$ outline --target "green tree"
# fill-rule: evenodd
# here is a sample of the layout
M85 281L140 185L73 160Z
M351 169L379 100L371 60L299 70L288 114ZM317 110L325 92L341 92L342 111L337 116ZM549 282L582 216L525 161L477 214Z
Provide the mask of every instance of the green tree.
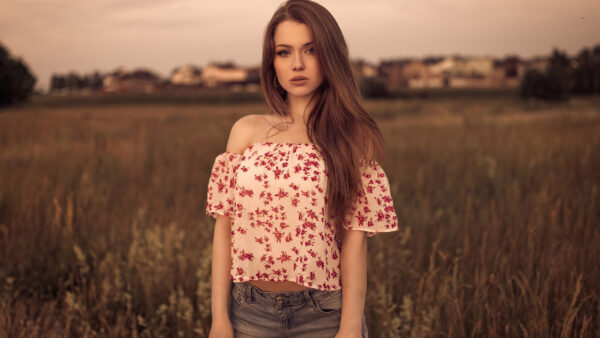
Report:
M549 84L549 80L546 74L537 69L528 69L525 73L523 79L521 83L521 96L528 98L553 99Z
M546 73L548 80L548 85L551 97L554 99L563 99L568 97L572 89L572 71L569 58L564 52L554 49L547 68Z
M50 87L50 91L55 91L64 89L66 86L66 80L64 76L59 74L53 74L51 77Z
M376 78L365 78L360 82L359 87L361 92L364 97L369 98L380 98L389 97L390 93L387 88L385 84L380 80Z
M551 56L548 61L548 65L544 73L535 69L530 69L525 72L521 85L521 95L526 98L531 97L539 98L549 100L560 100L568 98L572 90L573 86L572 82L573 73L569 57L564 52L554 49Z
M16 59L10 56L9 52L0 42L0 106L8 105L27 100L30 95L32 94L36 80L25 63L20 59Z
M564 52L554 49L552 54L548 61L548 65L545 72L533 69L527 70L523 78L521 85L521 95L524 97L533 97L545 99L565 99L571 94L600 94L600 44L591 49L585 48L575 57L571 60Z
M579 94L600 94L600 44L591 50L587 48L582 49L576 59L576 68L573 75L573 92Z

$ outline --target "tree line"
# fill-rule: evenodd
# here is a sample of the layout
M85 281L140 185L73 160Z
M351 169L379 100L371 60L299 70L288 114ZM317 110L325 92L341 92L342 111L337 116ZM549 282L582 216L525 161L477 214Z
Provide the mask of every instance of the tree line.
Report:
M35 77L30 71L28 67L23 60L11 56L7 48L5 48L0 42L0 106L12 105L12 104L26 100L33 92L36 81Z
M567 98L573 94L600 94L600 43L592 48L584 48L578 55L573 58L569 58L566 53L555 48L552 53L545 71L537 69L530 69L526 71L522 80L520 91L522 97L529 98L537 98L549 100L562 100Z
M50 87L50 91L61 91L59 90L77 91L83 89L100 90L103 85L103 76L97 71L90 74L86 74L80 75L74 72L71 72L67 74L54 74L51 76Z
M521 96L527 98L538 98L548 100L556 100L567 99L570 95L593 94L600 94L600 44L590 48L583 48L576 57L570 58L564 51L554 48L545 70L533 69L527 69L521 82L520 91ZM11 56L8 50L0 42L0 106L9 105L27 100L34 91L36 79L23 60ZM74 72L66 74L52 74L50 85L50 91L63 90L78 90L86 88L97 90L101 89L103 84L103 75L98 72L81 75ZM361 89L366 97L377 97L386 90L381 83L361 82Z

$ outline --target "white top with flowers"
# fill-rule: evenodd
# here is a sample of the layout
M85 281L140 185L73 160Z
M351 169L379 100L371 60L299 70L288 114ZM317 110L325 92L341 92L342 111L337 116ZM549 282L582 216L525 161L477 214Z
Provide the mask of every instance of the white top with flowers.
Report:
M242 282L250 280L292 281L304 286L324 290L336 290L341 288L340 263L341 244L335 235L335 228L325 217L327 174L324 160L314 144L308 143L289 143L261 142L252 144L241 154L226 152L217 155L213 165L208 185L206 213L214 218L221 215L231 217L231 250L232 264L229 278L235 282ZM345 218L344 229L366 231L369 238L379 233L399 230L388 179L377 161L362 161L360 170L364 193L360 193L354 207L350 209Z

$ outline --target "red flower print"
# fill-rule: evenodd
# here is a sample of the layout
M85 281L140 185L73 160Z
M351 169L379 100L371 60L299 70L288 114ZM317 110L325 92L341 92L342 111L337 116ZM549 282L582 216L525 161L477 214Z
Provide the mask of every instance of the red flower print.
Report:
M284 234L277 229L275 229L274 234L278 243L281 242L281 238L282 238Z
M247 196L252 197L253 193L253 191L249 189L242 189L239 194L241 198L242 197Z
M329 176L320 151L311 144L260 142L251 145L241 154L225 152L217 156L209 177L206 204L206 211L209 216L225 215L231 218L231 264L230 279L241 282L250 280L293 281L305 286L324 290L339 289L342 285L340 269L341 243L334 227L325 212L327 204L326 189ZM361 175L362 189L355 204L349 208L343 224L346 229L366 231L369 237L382 232L398 230L398 219L395 212L387 178L381 167L374 161L361 161Z
M284 172L277 167L276 168L274 171L274 175L275 179L279 179L281 174Z
M253 259L253 255L252 253L248 253L243 250L242 250L240 255L238 255L238 259L241 261L248 260L252 261Z
M282 263L286 261L289 261L291 258L291 256L290 256L283 251L281 251L281 255L276 259L282 262Z
M281 199L288 196L289 194L286 192L281 188L280 188L279 192L274 196L276 196L280 199Z
M220 181L216 184L218 184L218 192L221 193L223 192L226 186L225 184Z
M312 222L309 222L307 219L302 225L303 229L310 228L311 230L315 230L316 228L316 223Z

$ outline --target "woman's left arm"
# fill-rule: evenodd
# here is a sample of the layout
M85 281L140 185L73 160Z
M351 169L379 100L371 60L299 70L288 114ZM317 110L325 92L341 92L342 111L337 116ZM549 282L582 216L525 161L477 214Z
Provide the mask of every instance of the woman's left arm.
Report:
M362 337L362 321L364 313L367 285L367 232L359 230L346 230L342 240L341 259L342 297L342 309L340 326L336 338L347 337Z

